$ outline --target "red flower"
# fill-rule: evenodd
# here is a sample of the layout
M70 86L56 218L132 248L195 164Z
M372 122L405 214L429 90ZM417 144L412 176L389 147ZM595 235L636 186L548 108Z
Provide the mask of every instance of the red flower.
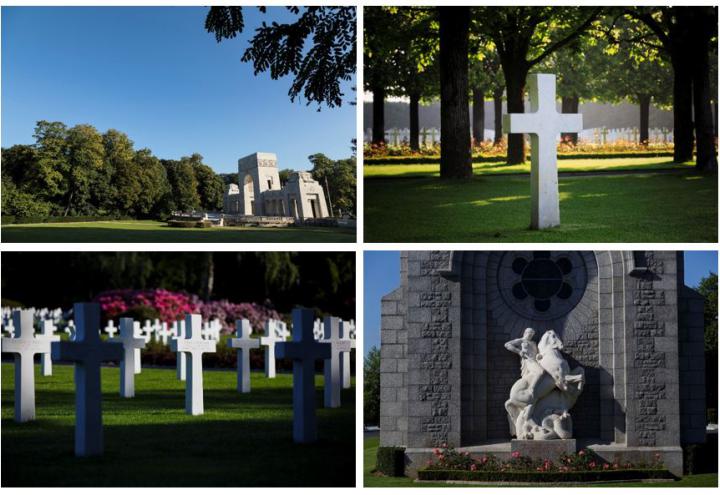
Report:
M475 464L471 464L470 469L471 471L475 471L477 470L477 466Z
M512 458L515 459L519 458L521 454L520 453L519 451L513 451L511 455Z

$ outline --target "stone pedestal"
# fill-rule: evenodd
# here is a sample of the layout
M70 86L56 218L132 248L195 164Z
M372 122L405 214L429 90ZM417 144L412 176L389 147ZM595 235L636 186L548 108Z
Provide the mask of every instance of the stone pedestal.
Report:
M511 452L519 451L522 456L526 456L535 459L549 459L555 462L559 461L561 455L566 454L573 454L577 452L576 439L568 439L564 440L560 439L552 440L519 440L513 439L511 442Z

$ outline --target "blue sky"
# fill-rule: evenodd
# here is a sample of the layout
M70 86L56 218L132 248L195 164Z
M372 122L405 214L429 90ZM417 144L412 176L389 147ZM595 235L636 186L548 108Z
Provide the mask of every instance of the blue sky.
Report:
M293 17L282 7L270 8L264 16L254 7L245 7L245 31L238 38L217 43L213 35L204 30L206 7L96 7L2 7L2 147L31 143L35 122L39 120L58 120L70 125L87 122L102 132L114 128L127 133L139 148L148 146L159 158L178 158L198 151L217 172L236 172L237 159L256 151L277 152L279 168L309 169L308 155L320 152L336 159L349 157L356 126L353 81L343 85L346 98L341 108L306 106L304 101L291 103L287 94L292 77L274 81L265 73L254 76L251 64L240 60L254 29L263 21L290 21Z
M400 282L400 253L396 251L364 251L364 268L365 272L364 281L364 351L365 355L373 346L380 346L380 298L384 295L398 287ZM691 287L697 286L700 280L711 272L717 273L718 267L717 251L686 251L685 256L685 284Z

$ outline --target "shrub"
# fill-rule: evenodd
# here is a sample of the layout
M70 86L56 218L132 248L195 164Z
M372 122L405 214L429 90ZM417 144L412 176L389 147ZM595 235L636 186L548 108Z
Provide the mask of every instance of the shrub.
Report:
M160 317L160 313L154 308L149 306L139 305L131 308L117 315L117 318L131 318L136 321L143 322L147 320L153 320Z
M170 227L187 228L208 228L212 227L212 222L208 220L199 220L201 221L193 220L180 220L172 219L167 222Z
M184 292L173 292L161 289L138 290L123 289L102 292L96 296L95 301L99 303L106 319L113 319L133 308L140 306L154 308L162 321L169 322L177 321L184 318L185 314L196 312L199 301L197 297Z
M380 350L376 347L372 347L364 361L364 397L363 404L364 412L363 416L365 425L378 425L380 414Z
M512 472L504 471L479 471L447 470L431 468L424 468L418 471L418 479L425 481L449 481L506 482L533 483L582 482L620 481L649 479L676 479L667 469L647 469L643 468L631 469L568 472L548 471L516 471Z
M86 222L102 221L125 220L132 220L133 217L117 215L70 216L56 216L34 215L2 215L2 222L5 224L23 224L46 223L63 223Z
M401 447L379 447L377 451L376 470L385 475L395 477L399 477L404 476L405 458L405 449Z

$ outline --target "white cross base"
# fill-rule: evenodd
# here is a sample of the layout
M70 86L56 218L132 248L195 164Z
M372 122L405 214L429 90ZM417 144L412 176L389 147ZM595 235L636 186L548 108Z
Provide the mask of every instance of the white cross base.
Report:
M583 130L581 114L562 114L557 112L556 107L555 74L530 74L527 81L531 113L515 114L505 114L503 120L503 129L509 133L528 133L531 138L531 229L539 230L560 225L557 162L557 136L562 132L579 132Z

